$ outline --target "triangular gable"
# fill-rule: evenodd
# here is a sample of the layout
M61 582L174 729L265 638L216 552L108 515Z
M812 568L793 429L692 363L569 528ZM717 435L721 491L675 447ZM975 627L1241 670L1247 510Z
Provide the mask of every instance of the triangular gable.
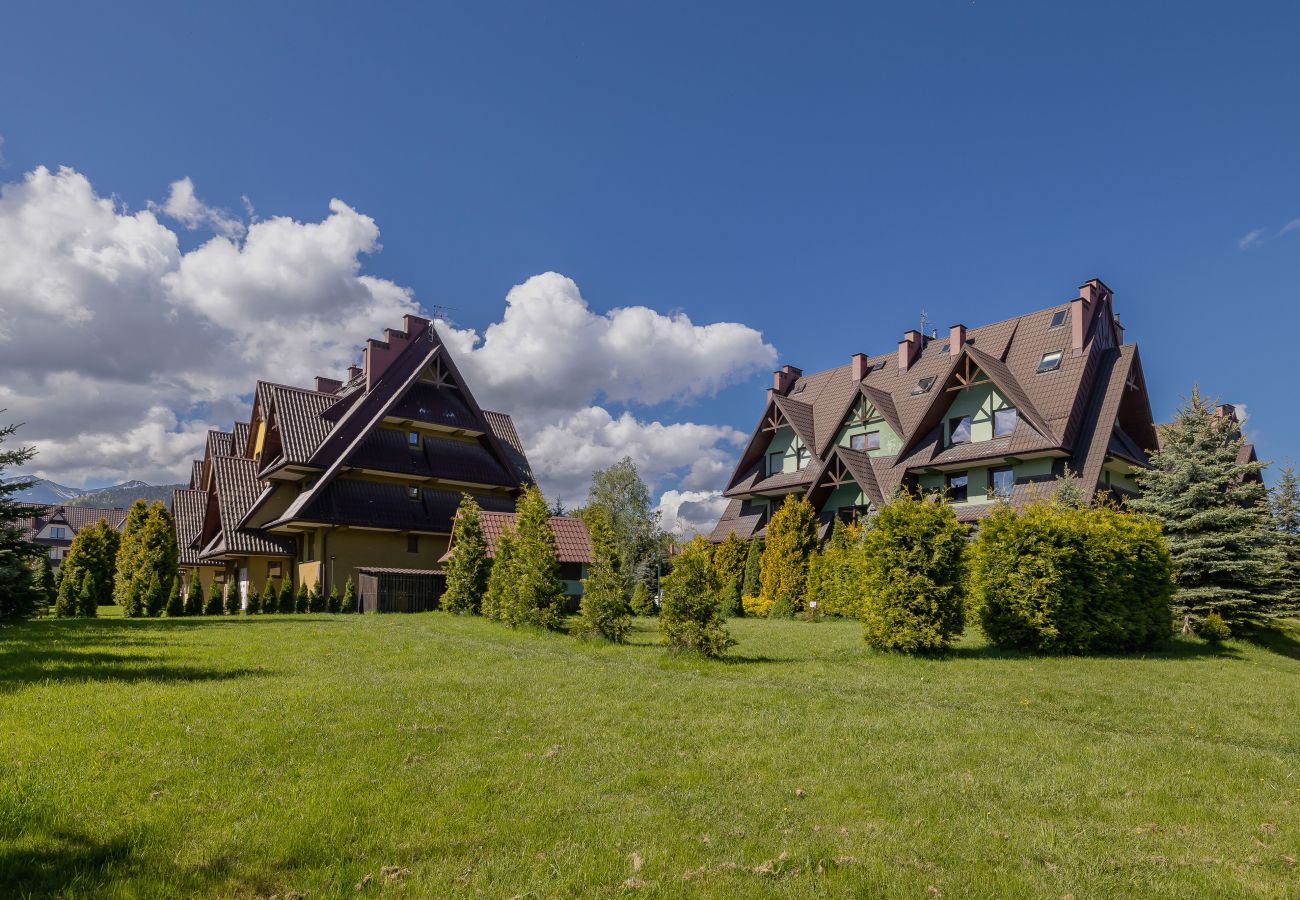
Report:
M1120 408L1128 391L1140 392L1145 402L1145 390L1140 383L1131 380L1137 360L1136 345L1106 350L1101 359L1093 393L1071 464L1080 477L1083 495L1090 498L1096 492L1107 451L1118 420Z
M815 446L815 433L813 413L813 408L808 404L780 395L775 395L773 399L776 405L784 415L786 420L795 433L811 453Z
M867 454L836 445L817 473L805 496L818 508L836 488L852 483L857 485L874 505L878 507L884 504L884 496L874 471L870 458Z
M881 417L901 441L904 433L902 423L891 395L880 389L860 382L857 389L850 397L844 409L838 418L836 427L827 439L828 444L834 442L839 434L849 423L849 417L863 400Z
M770 395L758 423L752 431L751 436L727 485L726 491L732 490L743 479L754 474L753 469L761 459L777 428L788 424L784 414L775 404L774 395Z

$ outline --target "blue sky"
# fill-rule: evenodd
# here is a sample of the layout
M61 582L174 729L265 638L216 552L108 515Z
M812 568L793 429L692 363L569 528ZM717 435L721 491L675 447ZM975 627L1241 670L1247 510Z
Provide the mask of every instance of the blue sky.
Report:
M979 324L1067 298L1086 277L1100 276L1112 287L1129 336L1140 344L1157 417L1167 417L1190 385L1246 405L1264 458L1297 458L1287 349L1296 335L1300 227L1282 231L1300 217L1299 8L1291 4L1013 3L977 1L803 6L747 4L389 4L30 5L6 11L0 82L1 181L14 182L38 165L72 167L133 210L164 197L169 182L189 176L206 202L240 213L246 195L259 215L321 221L333 196L378 223L383 250L364 258L365 271L410 288L422 303L452 306L457 324L479 330L500 318L506 291L533 275L553 270L574 279L595 311L640 304L705 322L736 321L760 330L785 361L811 371L842 363L852 352L889 350L925 308L936 325ZM751 428L769 375L758 374L689 406L641 404L639 415ZM208 236L181 231L186 249Z

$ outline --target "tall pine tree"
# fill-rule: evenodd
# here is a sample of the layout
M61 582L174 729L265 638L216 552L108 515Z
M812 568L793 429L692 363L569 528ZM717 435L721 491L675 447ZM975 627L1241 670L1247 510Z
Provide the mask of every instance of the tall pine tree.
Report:
M31 510L14 499L14 495L31 487L33 482L20 479L5 481L6 470L21 466L35 455L34 448L24 447L8 450L3 448L4 441L16 433L17 425L0 426L0 620L28 616L35 610L37 596L30 562L43 551L40 546L26 539L24 528L19 526L19 521L30 517Z
M115 572L113 592L113 601L122 608L124 616L135 617L145 614L145 603L143 593L144 584L148 577L144 561L143 531L149 515L149 505L142 499L137 499L131 505L121 531L118 550L115 559Z
M1267 611L1274 616L1300 616L1300 481L1297 477L1293 466L1288 465L1281 469L1278 482L1270 492L1269 505L1279 547L1277 590L1274 601Z
M450 555L445 566L446 586L442 601L444 608L459 613L477 613L480 609L487 586L490 563L487 556L486 545L482 529L479 506L470 494L464 493L453 526Z
M1265 610L1273 592L1279 556L1265 499L1267 490L1258 477L1263 463L1239 460L1244 440L1234 416L1220 414L1195 388L1190 399L1178 410L1173 423L1163 429L1161 448L1151 458L1151 468L1139 471L1136 476L1142 494L1128 503L1135 510L1153 515L1161 521L1172 554L1176 575L1175 612L1183 617L1183 631L1212 611L1230 622L1253 618Z

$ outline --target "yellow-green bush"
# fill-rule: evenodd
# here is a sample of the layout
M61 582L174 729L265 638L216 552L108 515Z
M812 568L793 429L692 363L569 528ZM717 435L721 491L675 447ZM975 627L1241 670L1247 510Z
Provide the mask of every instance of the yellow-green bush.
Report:
M987 636L997 645L1051 652L1088 652L1144 649L1170 636L1173 563L1159 525L1155 520L1108 507L1079 508L1045 500L1017 510L1009 506L996 509L982 524L972 550L972 588L981 624Z
M742 599L742 606L745 616L760 618L766 618L772 609L773 603L770 599L764 598L760 596L744 596Z
M774 604L772 615L790 617L805 609L809 560L817 549L818 543L816 514L810 503L791 494L773 514L767 528L760 568L761 592L763 596L771 598Z
M864 531L860 525L836 521L830 540L810 559L807 591L810 608L819 616L855 617L862 601L866 558L863 546Z

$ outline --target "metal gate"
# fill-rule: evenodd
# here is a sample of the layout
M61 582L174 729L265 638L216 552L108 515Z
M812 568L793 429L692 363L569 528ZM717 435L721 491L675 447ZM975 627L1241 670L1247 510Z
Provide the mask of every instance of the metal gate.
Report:
M362 612L422 612L436 609L445 585L445 576L437 572L421 570L402 570L360 569L358 573L359 603Z

